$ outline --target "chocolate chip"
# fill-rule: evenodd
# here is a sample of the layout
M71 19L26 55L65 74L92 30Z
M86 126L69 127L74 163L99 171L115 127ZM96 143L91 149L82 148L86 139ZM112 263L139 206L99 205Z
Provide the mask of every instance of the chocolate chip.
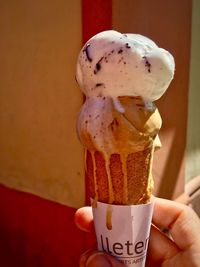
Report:
M126 48L130 49L131 48L130 44L126 43Z
M96 87L104 86L104 83L98 83L97 82Z
M97 74L101 69L101 61L102 61L104 57L100 57L102 58L97 62L95 67L94 74Z
M149 74L151 71L151 65L146 56L143 56L143 58L145 61L145 67L149 68L148 69Z
M90 44L86 44L86 46L83 50L84 53L85 51L86 55L86 56L89 62L92 62L92 58L90 57L89 50Z

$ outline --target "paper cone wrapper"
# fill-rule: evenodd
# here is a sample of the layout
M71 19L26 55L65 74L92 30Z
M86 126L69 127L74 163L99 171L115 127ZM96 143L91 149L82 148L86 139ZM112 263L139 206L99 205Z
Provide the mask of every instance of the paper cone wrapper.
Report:
M93 212L95 228L97 240L98 250L101 251L105 251L111 255L117 258L125 264L125 266L144 267L146 259L151 223L152 219L153 207L153 200L147 204L121 206L123 205L113 205L100 202L97 202L97 207L93 207Z

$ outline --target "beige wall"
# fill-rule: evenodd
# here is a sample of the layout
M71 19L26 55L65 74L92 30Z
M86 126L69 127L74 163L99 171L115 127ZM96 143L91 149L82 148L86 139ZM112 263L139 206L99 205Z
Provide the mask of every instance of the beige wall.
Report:
M188 181L194 177L200 174L200 51L199 53L200 43L200 0L193 0L193 5L192 28L192 42L191 59L190 80L189 103L188 125L187 146L187 151L186 172L186 181Z
M0 8L0 89L0 183L22 190L36 194L40 196L76 207L82 205L84 201L83 160L83 150L76 137L75 124L76 116L82 101L82 96L74 80L74 75L76 58L81 45L81 4L79 0L74 1L32 0L1 1Z

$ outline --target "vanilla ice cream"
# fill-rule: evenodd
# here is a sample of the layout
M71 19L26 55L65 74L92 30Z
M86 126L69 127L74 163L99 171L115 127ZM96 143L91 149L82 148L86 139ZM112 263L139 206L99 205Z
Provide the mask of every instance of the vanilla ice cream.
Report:
M76 78L83 92L88 96L96 96L100 95L116 97L119 96L139 96L146 101L154 101L161 97L162 95L168 87L173 77L175 65L172 55L164 49L160 48L151 40L141 35L135 34L122 34L112 30L99 33L90 39L83 47L79 55Z

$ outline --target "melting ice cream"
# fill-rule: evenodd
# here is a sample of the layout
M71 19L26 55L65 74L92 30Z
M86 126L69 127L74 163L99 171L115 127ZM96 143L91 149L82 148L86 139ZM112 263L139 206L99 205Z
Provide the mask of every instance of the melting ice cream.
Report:
M173 77L175 65L172 55L164 49L160 48L151 40L146 37L135 34L124 34L114 31L106 31L98 34L93 37L85 44L78 57L76 78L81 89L86 96L86 100L82 107L78 118L77 127L79 136L87 151L86 156L86 174L90 189L91 196L96 200L108 203L121 204L134 204L147 203L151 195L152 185L151 169L153 153L161 123L161 119L158 110L153 102L161 97L168 87Z

